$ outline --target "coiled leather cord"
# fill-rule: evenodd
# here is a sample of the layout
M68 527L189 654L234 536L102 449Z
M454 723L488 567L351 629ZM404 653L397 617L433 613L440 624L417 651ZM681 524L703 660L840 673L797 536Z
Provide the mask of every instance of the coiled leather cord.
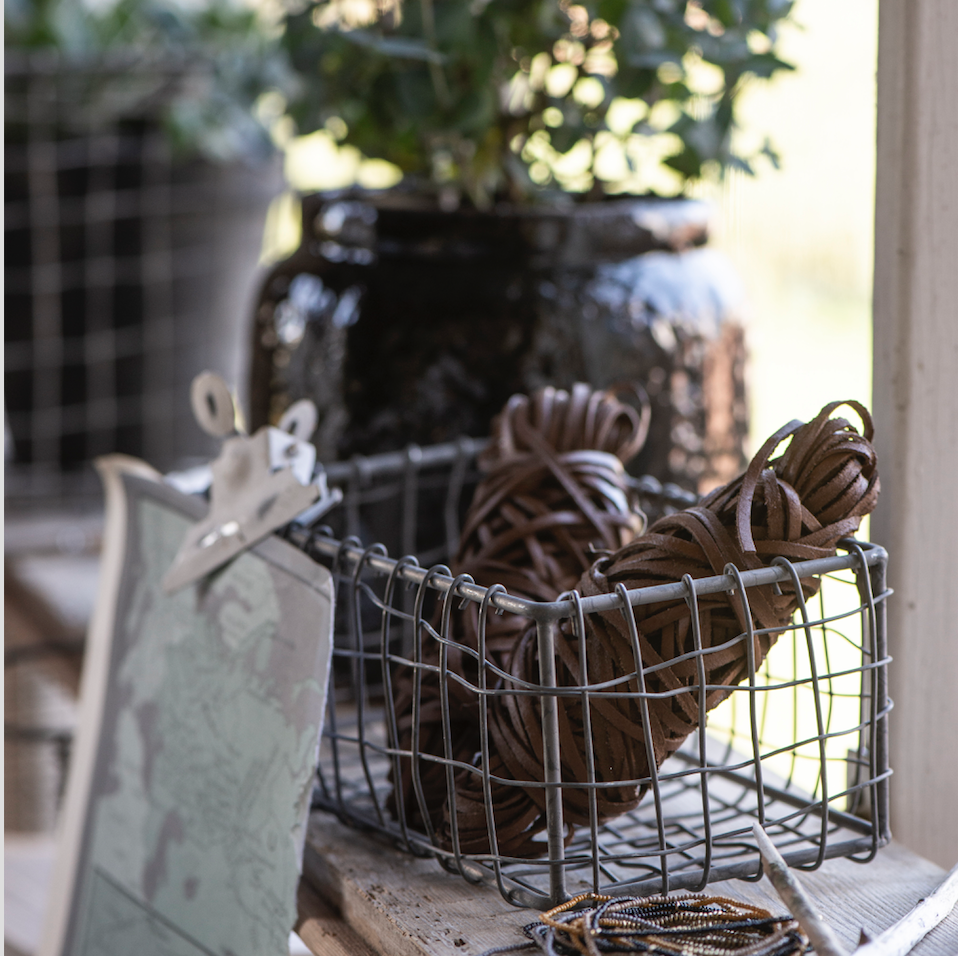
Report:
M827 404L811 423L791 422L768 439L740 478L716 490L697 506L661 519L645 533L583 572L576 586L584 597L721 574L730 562L741 571L765 566L774 556L798 561L834 554L838 541L858 529L861 519L874 508L880 488L868 410L855 402ZM619 609L585 616L589 685L604 684L621 693L614 697L590 691L591 734L599 824L637 806L649 783L650 759L659 765L700 725L698 679L692 615L684 599L633 608L647 693L670 695L646 699L653 754L648 754L629 619ZM544 782L541 713L538 697L507 693L540 677L535 626L528 626L502 658L515 682L501 682L506 692L489 700L491 775L518 782ZM726 698L731 688L749 674L745 633L749 630L742 598L725 593L697 597L709 710ZM532 838L546 827L544 789L492 781L497 848L500 855L520 857L541 856L545 844ZM800 601L792 584L748 589L748 604L754 624L754 661L756 668L789 622ZM456 775L457 834L462 852L489 852L482 777L478 770L459 770ZM589 779L581 695L559 697L561 776L565 784ZM581 687L583 671L578 640L570 622L564 622L557 640L558 684L565 687ZM588 789L564 786L564 817L569 827L590 824ZM864 423L861 434L845 419L831 415L843 403L854 409ZM813 578L800 582L806 600L820 584ZM783 439L792 439L780 458L769 460ZM447 812L440 833L448 841L452 823Z
M649 406L642 393L640 412L607 391L598 391L580 382L569 391L546 387L530 397L514 395L493 423L491 440L479 463L486 475L476 491L464 523L458 552L452 563L453 575L467 574L481 586L503 585L512 595L548 603L573 586L595 558L596 550L615 550L634 538L645 524L623 466L642 448L648 430ZM408 824L421 829L440 826L446 799L446 768L433 760L400 760L402 805ZM439 678L430 667L438 663L438 644L427 637L423 641L419 694L418 753L444 756ZM479 750L478 697L457 681L447 681L455 758L469 762ZM522 616L489 616L486 634L486 656L505 670L510 653L529 621ZM400 749L410 749L413 733L415 685L413 668L404 668L394 677L396 722ZM453 635L460 645L477 651L478 607L472 603L453 617ZM448 670L463 675L475 687L477 676L476 658L449 648ZM395 792L389 804L393 813L399 813Z

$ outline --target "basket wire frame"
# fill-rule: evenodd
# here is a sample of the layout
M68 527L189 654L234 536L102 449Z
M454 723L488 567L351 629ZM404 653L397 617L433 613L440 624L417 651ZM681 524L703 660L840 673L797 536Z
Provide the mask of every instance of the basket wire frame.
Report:
M196 428L188 399L190 380L205 367L233 375L243 363L233 310L233 288L242 289L244 261L254 266L272 177L244 166L219 167L177 156L161 127L160 114L172 95L195 76L199 65L120 56L83 64L44 52L8 50L5 65L5 424L10 448L5 470L7 498L28 506L97 498L101 487L90 463L99 455L118 452L144 457L159 468L184 467L214 453L212 440Z
M340 588L334 660L337 686L330 695L314 804L353 826L378 832L412 854L435 856L442 866L472 882L492 884L512 904L545 909L583 891L636 895L701 888L726 878L760 879L760 858L750 834L753 820L765 826L790 865L813 869L830 857L847 856L865 863L890 839L888 819L887 681L885 551L850 539L836 557L796 563L777 558L770 567L745 572L729 564L722 575L647 588L585 598L572 591L547 604L510 596L501 585L479 587L466 575L456 576L435 558L458 541L458 515L475 474L472 458L482 443L467 441L328 466L331 483L344 485L346 522L357 535L341 537L331 528L289 530L288 538L331 568ZM629 784L649 788L638 809L600 826L595 792L625 781L597 782L589 728L594 702L628 694L638 699L648 753L652 751L648 700L676 693L697 694L700 727L670 760ZM494 698L508 694L537 696L541 710L544 779L515 781L490 776L489 709ZM734 639L746 646L748 676L719 708L706 715L706 657L720 648L704 648L698 611L699 596L723 592L741 604L748 627ZM548 823L538 860L504 856L499 850L492 804L492 783L543 789ZM634 606L678 599L688 603L692 624L693 651L658 666L642 662ZM757 629L748 608L750 588L788 583L815 576L823 580L814 602L801 600L794 619L762 664L755 660ZM586 615L615 608L623 615L632 640L635 672L608 685L589 684ZM538 681L521 682L500 670L486 653L486 622L493 613L520 614L536 624L540 669ZM455 774L476 773L482 780L490 852L462 853L457 826ZM585 778L574 782L560 778L559 697L580 700L585 731ZM471 764L453 758L450 689L455 681L478 698L479 750ZM444 766L450 825L450 843L441 844L429 821L420 773L429 762ZM442 755L420 752L420 690L426 673L438 676L443 743ZM583 666L581 686L556 686L556 634L564 620L570 620ZM414 685L411 746L400 749L394 711L396 671L411 667ZM403 758L412 762L412 794L426 823L424 833L409 826L399 789L395 816L385 805ZM696 661L696 685L662 693L646 692L647 673L689 659ZM365 546L360 536L377 529L362 518L368 504L385 505L392 522L385 532L409 553L394 560L383 545ZM591 819L566 845L562 793L567 787L587 790ZM653 512L687 506L689 497L646 478L635 481ZM455 608L478 604L477 650L455 642ZM452 647L477 663L475 683L448 666ZM439 543L423 541L422 514L441 515ZM432 664L424 650L432 644L438 652ZM410 549L419 547L430 561L420 561Z

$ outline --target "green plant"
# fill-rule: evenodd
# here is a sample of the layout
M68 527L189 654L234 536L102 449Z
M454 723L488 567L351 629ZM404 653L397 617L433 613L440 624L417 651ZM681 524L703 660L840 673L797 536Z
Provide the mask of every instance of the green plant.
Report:
M209 159L226 160L260 155L272 148L266 124L258 119L254 106L264 93L276 90L289 91L294 81L278 42L279 28L250 6L227 0L203 0L189 4L170 0L7 0L5 7L5 45L8 51L54 53L57 59L46 67L60 78L57 93L65 120L88 127L151 114L164 123L174 147L182 154L199 153Z
M776 27L791 11L793 0L596 0L580 3L558 0L315 0L288 13L283 41L302 83L289 109L302 133L323 127L371 156L390 160L409 176L453 199L463 192L480 208L502 197L526 201L559 190L589 194L648 191L658 185L650 170L672 170L672 192L681 191L687 183L734 167L750 172L759 153L777 161L768 143L746 156L734 151L735 101L746 82L792 68L775 54Z

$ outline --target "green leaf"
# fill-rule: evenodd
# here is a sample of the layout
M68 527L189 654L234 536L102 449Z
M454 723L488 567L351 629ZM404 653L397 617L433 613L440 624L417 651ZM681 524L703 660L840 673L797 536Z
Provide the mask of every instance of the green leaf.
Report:
M795 71L795 66L780 59L770 52L762 54L753 54L742 66L742 73L751 73L763 79L768 79L779 70Z
M766 136L760 154L765 156L776 170L781 169L781 158L779 154L773 146L770 140Z
M668 157L664 161L665 165L677 171L688 179L699 178L701 174L702 160L693 148L687 147L679 153Z
M750 176L754 176L755 172L753 166L744 158L730 153L727 159L727 165L732 168L740 171Z
M565 153L569 151L581 137L582 133L581 127L565 125L560 127L549 130L549 135L552 146L560 153Z
M664 161L685 179L702 177L704 169L751 162L751 158L732 157L730 145L742 76L766 79L791 66L777 57L774 28L790 13L794 0L702 0L702 7L726 27L717 37L684 22L687 0L579 0L592 18L601 17L616 30L612 53L619 67L614 75L601 78L608 96L596 109L583 112L571 93L559 98L531 89L524 102L512 98L519 115L510 114L503 93L519 66L542 52L562 60L572 40L588 49L596 42L591 36L572 37L568 15L555 0L433 0L435 35L425 36L422 3L406 0L401 22L342 32L318 30L312 23L312 7L287 18L283 46L294 58L301 76L308 78L301 98L291 106L306 131L329 115L342 115L350 127L347 139L368 155L390 158L408 172L431 170L436 149L454 153L454 185L480 202L492 201L497 189L513 198L529 198L548 189L531 183L521 158L511 155L509 143L543 128L542 110L550 105L562 110L562 124L548 130L553 147L563 153L604 125L608 104L616 97L643 99L650 107L663 100L684 108L693 97L685 80L663 85L657 75L663 62L681 64L690 50L723 71L725 85L713 96L701 99L708 113L685 114L670 130L682 140L682 148ZM754 29L768 36L773 46L768 54L753 54L746 39Z

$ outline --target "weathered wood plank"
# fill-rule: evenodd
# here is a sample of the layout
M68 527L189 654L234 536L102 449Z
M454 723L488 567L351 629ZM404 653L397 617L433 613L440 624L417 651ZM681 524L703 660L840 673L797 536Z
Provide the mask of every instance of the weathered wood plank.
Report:
M818 871L799 872L799 879L841 941L850 949L858 945L861 929L873 937L904 917L918 901L928 895L944 880L946 873L941 867L915 854L900 844L893 843L880 851L872 863L863 865L847 859L828 860ZM741 898L776 911L783 907L769 880L764 879L758 884L734 880L711 884L707 892ZM958 913L954 912L913 950L913 956L955 956L958 952Z
M532 911L517 909L504 902L497 892L482 886L471 886L462 879L442 870L435 860L417 858L401 852L371 836L348 829L331 816L316 813L311 821L304 861L304 876L376 951L391 956L433 956L440 953L473 956L489 948L521 939L521 927L537 917Z
M300 938L316 956L378 956L374 951L357 933L307 881L301 880L297 896L299 916L295 929Z
M370 835L351 830L328 814L312 815L303 875L321 897L375 952L387 956L475 956L489 948L522 941L521 926L536 919L536 912L512 908L490 887L472 885L442 870L434 860L411 857ZM848 860L829 860L819 871L799 873L800 879L840 939L850 948L857 946L862 928L872 936L892 925L941 882L945 875L943 869L894 843L867 866ZM708 892L759 904L777 913L784 907L765 878L759 884L735 880L712 884ZM953 913L915 948L913 956L954 956L958 951L958 913ZM309 900L301 898L301 917L312 917ZM314 949L318 953L336 954L335 950ZM314 944L301 932L306 945Z

